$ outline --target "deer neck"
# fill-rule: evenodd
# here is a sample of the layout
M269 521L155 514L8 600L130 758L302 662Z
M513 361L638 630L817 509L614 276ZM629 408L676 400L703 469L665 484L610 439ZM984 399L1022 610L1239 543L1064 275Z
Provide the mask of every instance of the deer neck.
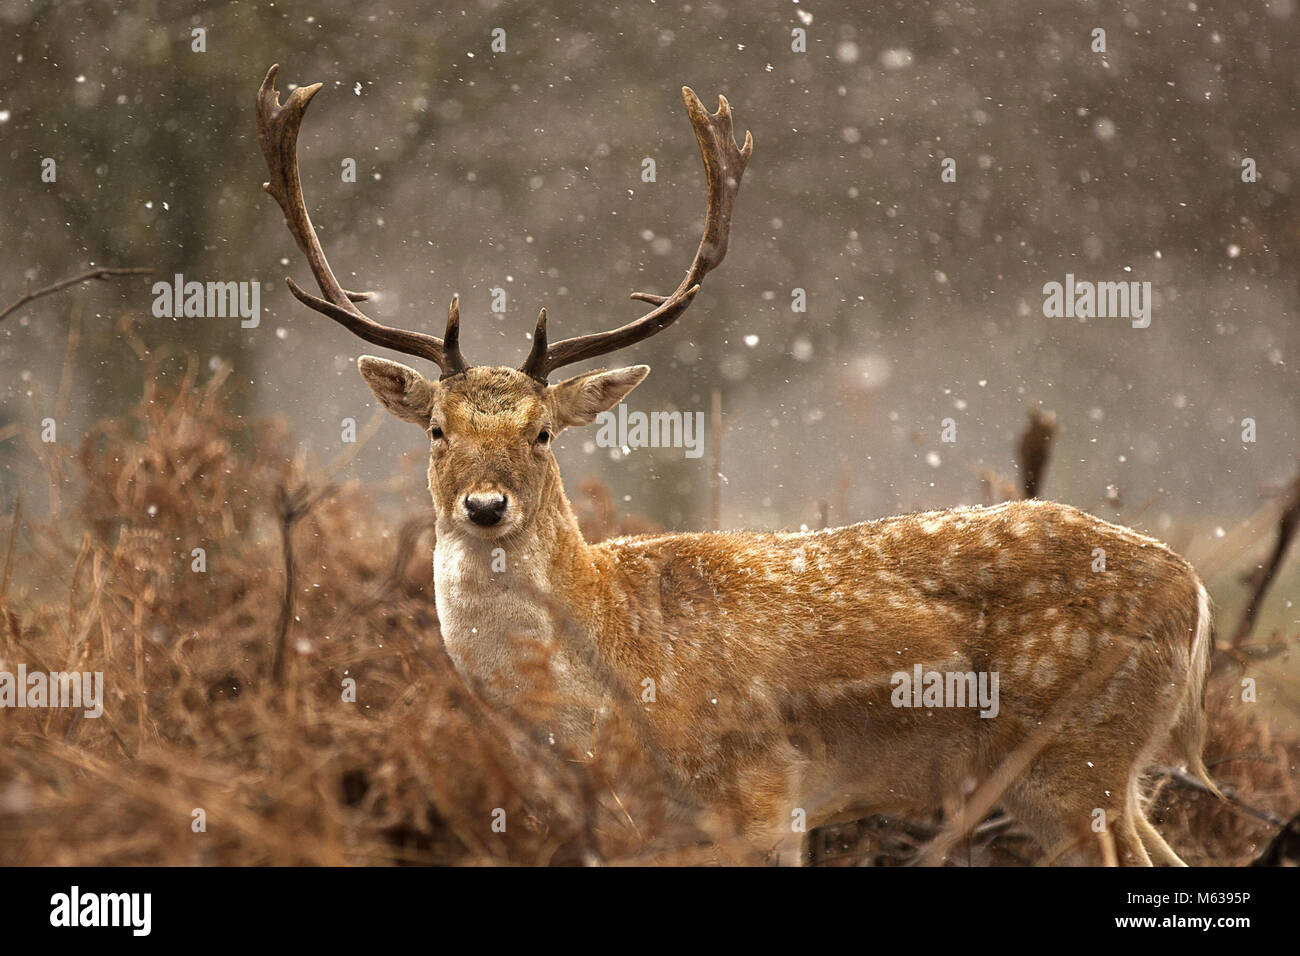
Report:
M445 648L463 678L487 698L507 700L537 686L538 663L548 666L550 679L576 701L561 722L575 724L570 730L591 729L592 707L598 707L601 694L591 666L591 645L576 616L572 583L589 550L563 488L557 467L552 467L537 514L511 535L488 540L442 518L438 519L434 566L436 604Z

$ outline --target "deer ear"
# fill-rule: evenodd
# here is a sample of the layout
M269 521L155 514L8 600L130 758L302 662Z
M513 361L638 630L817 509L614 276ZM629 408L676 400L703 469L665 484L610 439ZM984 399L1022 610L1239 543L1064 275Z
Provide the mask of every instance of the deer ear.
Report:
M595 371L576 376L549 387L548 391L556 427L581 426L591 424L599 413L610 410L624 398L648 375L650 368L644 364L620 369Z
M358 369L374 394L389 411L402 420L414 423L424 428L428 426L437 386L416 370L397 362L373 356L362 356L358 361Z

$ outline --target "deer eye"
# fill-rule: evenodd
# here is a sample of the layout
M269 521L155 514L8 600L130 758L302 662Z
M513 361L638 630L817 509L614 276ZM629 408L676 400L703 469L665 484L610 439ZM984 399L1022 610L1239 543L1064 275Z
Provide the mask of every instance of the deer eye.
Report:
M445 437L443 429L437 425L432 425L428 434L435 440L439 440Z
M542 429L539 433L536 439L536 442L543 445L549 443L552 437L550 431L547 429Z

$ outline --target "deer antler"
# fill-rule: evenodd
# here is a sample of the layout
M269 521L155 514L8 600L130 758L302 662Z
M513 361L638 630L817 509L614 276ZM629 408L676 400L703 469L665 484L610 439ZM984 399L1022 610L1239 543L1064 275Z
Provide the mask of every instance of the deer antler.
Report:
M452 297L444 340L424 333L393 328L374 322L353 304L370 298L370 294L344 291L332 272L308 214L302 192L296 154L297 138L306 109L322 83L294 89L282 107L274 83L279 64L271 66L260 88L257 103L257 135L271 178L262 188L276 200L284 213L286 224L307 259L324 299L311 295L286 276L289 291L302 303L328 316L367 342L437 363L444 377L465 371L468 367L459 349L459 313L457 296Z
M747 131L743 149L735 144L731 110L725 97L720 95L717 113L709 114L693 90L683 87L682 94L700 149L707 177L707 207L705 231L691 267L677 289L669 296L637 292L630 297L658 306L644 316L616 329L562 340L551 345L547 343L545 309L539 315L532 350L520 370L543 382L557 368L617 350L654 335L674 322L690 306L704 276L722 262L727 249L731 215L743 173L752 154L752 137Z

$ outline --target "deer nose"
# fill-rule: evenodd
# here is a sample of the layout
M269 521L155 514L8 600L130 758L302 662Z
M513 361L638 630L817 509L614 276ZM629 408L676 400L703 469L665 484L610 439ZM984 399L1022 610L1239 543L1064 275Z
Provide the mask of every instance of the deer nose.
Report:
M482 526L489 526L497 524L505 514L508 502L504 494L495 492L483 493L476 492L467 495L464 501L466 512L471 521Z

